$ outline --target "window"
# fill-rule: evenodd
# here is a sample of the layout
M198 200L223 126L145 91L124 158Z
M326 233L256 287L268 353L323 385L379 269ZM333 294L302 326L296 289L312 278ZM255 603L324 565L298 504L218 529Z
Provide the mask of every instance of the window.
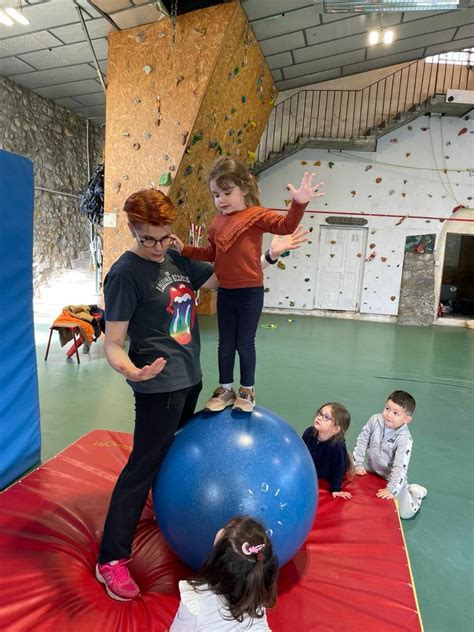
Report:
M425 58L425 63L431 63L448 64L459 65L474 66L474 48L469 48L459 51L449 52Z

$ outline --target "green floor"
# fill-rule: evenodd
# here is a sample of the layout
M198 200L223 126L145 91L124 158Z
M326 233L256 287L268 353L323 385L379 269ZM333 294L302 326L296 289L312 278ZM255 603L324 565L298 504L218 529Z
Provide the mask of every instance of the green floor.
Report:
M411 429L415 445L408 479L428 487L429 494L419 515L403 524L426 632L470 632L474 630L473 585L473 558L474 529L473 512L474 331L461 328L435 327L405 327L389 324L295 316L292 323L285 317L265 314L261 323L276 324L277 328L260 328L258 335L257 399L259 404L276 411L300 431L310 424L314 410L327 400L339 400L350 409L353 421L348 436L348 445L352 446L358 431L372 413L380 411L390 390L401 389L411 392L418 401ZM58 342L54 341L47 364L43 361L47 332L46 324L36 328L43 439L43 460L48 459L83 434L95 428L106 428L130 432L132 428L132 396L124 380L107 365L101 343L93 345L89 356L81 356L82 365L66 360ZM203 400L216 385L216 331L214 318L201 318L204 382Z

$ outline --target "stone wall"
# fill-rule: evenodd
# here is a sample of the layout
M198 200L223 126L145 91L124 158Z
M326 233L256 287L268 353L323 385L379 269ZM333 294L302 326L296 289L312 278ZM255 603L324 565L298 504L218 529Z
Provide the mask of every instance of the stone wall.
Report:
M405 253L400 292L398 323L408 325L433 325L435 310L435 279L434 254L425 254Z
M4 77L0 77L0 148L28 157L34 162L35 176L35 200L33 266L33 279L35 290L48 283L58 269L69 267L80 251L88 250L90 223L79 211L77 198L41 191L47 189L66 193L76 196L84 192L88 180L87 165L87 145L86 120ZM103 144L103 130L91 124L89 128L89 148L91 171L102 160Z

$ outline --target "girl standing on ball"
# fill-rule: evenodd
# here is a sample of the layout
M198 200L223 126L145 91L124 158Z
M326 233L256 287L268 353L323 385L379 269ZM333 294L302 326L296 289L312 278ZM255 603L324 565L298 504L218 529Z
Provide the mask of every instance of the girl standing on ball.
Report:
M260 262L264 232L282 235L292 233L301 221L305 209L311 198L323 195L317 192L322 184L312 185L313 174L305 173L298 189L289 184L288 188L292 195L291 205L286 216L260 206L258 183L246 166L232 158L223 158L216 163L209 176L209 185L218 214L208 231L208 247L184 246L180 240L175 241L183 256L199 260L213 262L218 281L217 314L219 335L218 359L220 384L204 407L209 411L219 411L230 405L243 412L251 412L255 405L255 368L256 364L255 335L263 304L264 293L262 268ZM233 388L233 372L236 351L240 360L240 387L237 395ZM264 255L269 264L277 263L268 250Z
M104 286L106 319L105 352L110 365L125 378L133 390L135 401L135 422L133 448L128 461L116 482L105 523L96 572L97 579L104 584L109 596L122 602L138 597L140 592L128 569L134 534L153 480L171 444L176 430L185 424L193 414L201 388L200 345L198 321L195 311L195 292L201 287L215 290L217 283L211 264L191 261L181 256L177 250L169 248L172 243L172 223L177 213L170 199L158 190L150 189L132 194L126 201L124 208L134 245L114 263L105 279ZM304 233L300 230L278 242L272 243L276 256L288 249L296 248L305 240ZM131 340L128 355L124 348L126 336Z
M278 575L278 562L273 552L271 542L262 524L247 516L232 518L216 535L212 552L196 577L178 583L181 597L179 609L170 628L170 632L234 632L246 630L253 632L271 632L267 622L266 609L273 607L276 601L276 586Z

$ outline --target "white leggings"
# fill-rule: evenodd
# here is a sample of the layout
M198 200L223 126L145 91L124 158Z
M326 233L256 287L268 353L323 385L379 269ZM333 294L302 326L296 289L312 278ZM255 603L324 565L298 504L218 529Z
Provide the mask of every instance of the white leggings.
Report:
M422 499L410 493L408 483L402 489L398 495L397 498L399 514L402 519L410 519L417 513L420 508L422 501Z

